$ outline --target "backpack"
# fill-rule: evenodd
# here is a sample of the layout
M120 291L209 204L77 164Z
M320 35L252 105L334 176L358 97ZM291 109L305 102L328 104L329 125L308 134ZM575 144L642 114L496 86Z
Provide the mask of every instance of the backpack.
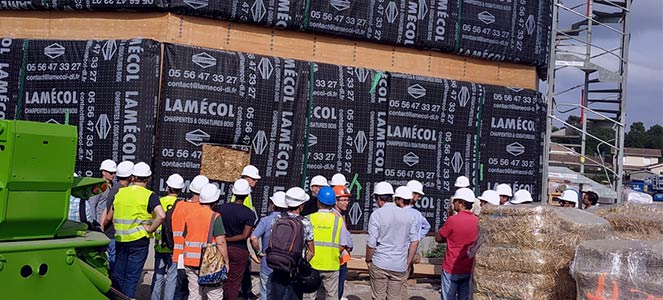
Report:
M178 202L183 201L182 199L177 199L173 205L173 207L165 212L166 217L165 217L161 227L161 242L160 240L161 245L166 247L171 250L174 249L174 243L172 227L172 216L176 206Z
M291 217L285 212L276 221L272 227L271 235L269 243L269 247L266 251L266 261L268 266L273 269L291 274L295 274L301 261L305 243L304 238L304 228L301 216Z

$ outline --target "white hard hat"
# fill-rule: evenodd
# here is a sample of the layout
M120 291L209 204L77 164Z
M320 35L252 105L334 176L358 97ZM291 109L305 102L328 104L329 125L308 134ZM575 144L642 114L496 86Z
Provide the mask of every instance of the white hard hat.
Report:
M467 202L473 203L476 201L476 197L474 193L471 189L467 188L459 188L455 193L452 198L452 200L459 199L459 200L463 200Z
M520 204L529 202L533 202L533 200L529 191L520 189L522 190L515 191L513 199L510 202L513 204Z
M558 200L572 202L576 204L578 203L578 192L575 192L577 191L570 189L568 189L564 191L560 197L558 197Z
M496 192L501 196L513 197L512 191L511 187L507 184L500 184L496 186Z
M73 176L76 177L81 177L76 173L74 171Z
M235 195L248 195L251 193L251 189L248 181L244 179L239 179L234 182L232 189L232 193Z
M454 186L458 188L466 188L470 186L470 184L469 179L465 176L459 176L456 180Z
M394 195L395 198L399 198L407 200L411 200L412 198L412 190L411 190L406 186L401 186L397 188Z
M100 168L99 170L103 171L112 172L117 172L117 166L116 162L110 159L106 159L101 163Z
M152 173L149 165L143 162L139 162L134 166L133 170L132 175L139 177L148 177L152 175Z
M197 175L199 176L194 177L189 186L189 189L191 192L200 194L203 187L209 183L209 179L205 176L201 175Z
M394 194L394 190L391 184L383 181L376 184L373 193L375 195L392 195Z
M201 188L200 194L200 198L199 202L204 204L207 203L213 203L217 201L218 201L221 192L218 187L214 184L209 183L205 185Z
M130 161L124 161L117 165L117 172L116 176L121 178L125 178L131 176L133 172L134 167L134 163Z
M326 178L324 176L320 175L317 175L312 178L310 183L310 187L317 186L329 186L329 185Z
M279 192L275 192L270 198L270 199L275 206L279 208L288 208L288 206L285 199L286 195L286 193L282 191L277 191Z
M416 180L412 180L407 183L407 187L413 192L417 193L423 196L424 195L425 195L423 191L423 187L422 183Z
M480 200L485 201L492 205L498 206L500 205L500 201L498 192L491 190L487 190L482 193L483 194L477 198Z
M329 181L329 185L334 186L347 185L348 183L344 175L339 173L335 174L334 174L330 182Z
M252 179L257 180L261 179L261 177L258 170L255 166L251 165L248 165L244 167L242 171L241 176L246 176L252 178Z
M285 199L286 203L289 207L296 207L306 202L310 199L310 196L302 189L298 187L295 187L288 189L285 195Z
M167 186L168 186L174 189L183 189L184 187L184 180L182 176L176 173L169 176L166 182Z

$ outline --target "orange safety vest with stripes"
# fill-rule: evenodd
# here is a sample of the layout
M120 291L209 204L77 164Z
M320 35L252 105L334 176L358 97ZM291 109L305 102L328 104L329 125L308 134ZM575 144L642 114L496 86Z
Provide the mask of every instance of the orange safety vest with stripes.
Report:
M180 201L175 204L172 216L171 224L173 236L173 241L174 245L172 258L174 263L177 263L179 256L183 254L184 246L184 238L183 234L185 226L186 218L190 209L200 206L200 204L186 201Z
M186 234L184 237L184 249L183 254L185 266L194 267L200 267L203 247L208 243L208 238L214 222L211 222L212 218L217 219L220 215L214 212L207 206L200 205L194 208L189 208L186 218L185 224L186 228Z
M347 250L345 246L341 245L340 248L341 253L340 256L340 264L341 266L345 264L350 261L351 257L351 253ZM342 221L342 228L346 230L347 230L345 219L346 218L342 215L335 209L331 210L336 216L341 217Z

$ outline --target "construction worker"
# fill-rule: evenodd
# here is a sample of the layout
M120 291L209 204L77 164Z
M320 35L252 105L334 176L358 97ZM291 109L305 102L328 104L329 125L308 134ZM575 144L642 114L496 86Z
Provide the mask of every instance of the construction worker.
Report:
M347 298L343 297L344 291L344 284L347 276L348 266L347 265L351 258L351 252L353 248L352 236L347 227L347 223L345 215L347 213L351 194L346 186L337 186L333 188L336 198L336 203L332 209L332 212L337 216L342 218L342 228L341 235L345 238L341 238L340 251L339 285L338 283L339 290L338 294L340 300L347 300Z
M132 181L132 174L134 166L134 163L130 161L124 161L117 165L117 171L116 176L117 180L110 189L106 199L106 205L103 209L100 224L101 228L109 239L111 243L107 246L107 250L109 265L109 273L112 274L114 269L116 255L115 246L115 229L113 225L113 220L112 215L108 214L108 212L112 206L116 195L120 189L129 186Z
M311 194L310 197L310 201L305 202L304 208L301 214L303 216L307 216L318 211L317 203L317 197L319 190L323 187L328 187L329 185L327 179L321 175L317 175L312 178L309 186Z
M561 196L557 198L558 202L559 202L561 207L565 207L574 208L578 206L578 192L574 190L570 189L568 189L563 192Z
M402 207L415 221L419 229L418 234L419 241L423 240L430 230L431 226L430 224L423 214L414 207L415 203L421 199L425 195L423 191L423 184L416 180L412 180L407 183L407 188L412 191L412 200L402 199L396 203L398 207ZM420 256L417 248L417 253L414 258L411 265L408 266L406 278L403 283L402 294L402 299L409 299L407 288L407 281L414 271L413 264L420 262Z
M101 218L103 214L104 208L106 208L107 199L111 188L113 184L117 170L117 165L115 161L109 159L105 159L101 164L99 169L101 172L102 177L105 181L104 185L106 186L103 192L99 194L89 198L87 202L94 217L93 220L100 224L103 222Z
M154 235L155 249L154 270L151 291L151 300L161 300L162 290L163 289L164 300L170 300L174 299L175 292L177 284L177 263L173 262L172 255L173 251L165 245L162 239L162 226L159 226ZM160 198L161 205L165 212L172 209L177 198L184 187L184 180L182 176L178 174L171 174L166 181L168 195Z
M474 244L477 239L478 233L478 219L471 211L472 205L476 200L474 192L467 188L461 188L457 190L452 198L452 203L457 214L450 217L435 235L436 242L441 243L446 241L447 245L441 278L442 286L442 300L470 300L470 280L474 263L474 259L468 256L468 249Z
M228 247L228 257L231 269L228 273L228 278L223 284L224 293L227 300L237 300L243 276L246 270L246 266L250 258L247 243L247 241L256 222L256 216L254 212L243 204L246 198L250 195L251 191L250 185L248 181L244 179L237 179L233 185L232 190L234 202L230 202L222 205L215 210L223 216L223 222L226 233L226 239Z
M483 207L487 205L499 206L500 204L500 195L495 191L491 190L487 190L482 193L482 195L478 197L478 200L480 200L480 206Z
M582 203L585 210L594 206L598 206L598 202L599 198L598 194L592 191L587 191L582 194Z
M504 205L508 203L511 199L513 197L511 185L510 187L508 184L499 184L500 185L497 185L495 191L499 194L500 198L500 205Z
M152 174L150 167L145 162L140 162L134 166L132 174L133 180L133 185L120 189L116 195L112 206L108 214L112 216L116 231L115 235L117 252L116 263L113 273L113 278L116 283L115 287L122 291L128 298L135 298L137 284L141 278L143 268L149 252L149 238L161 224L165 217L165 213L156 194L146 188ZM153 220L152 213L156 216Z
M68 214L68 219L72 221L82 223L89 224L93 221L94 217L90 208L86 203L88 201L70 195L70 198ZM75 178L79 177L75 172L73 175Z
M339 299L338 294L340 259L340 252L339 248L341 243L342 218L331 212L332 207L336 204L336 195L331 187L322 187L318 194L318 212L312 214L307 217L312 224L314 236L318 237L314 241L316 254L310 262L312 267L320 272L320 276L322 280L322 284L317 293L306 294L306 299L314 299L318 298L330 300L335 300Z
M173 262L177 264L178 273L177 280L177 285L175 293L175 300L183 300L187 299L189 294L188 285L188 281L184 263L183 251L184 247L184 239L183 235L185 227L185 220L189 209L196 209L200 204L200 194L203 187L209 183L209 179L201 174L192 179L189 185L189 190L193 196L187 201L176 201L173 209L171 227L173 235L174 248L172 258L173 258Z
M222 217L217 213L212 210L218 201L221 192L215 184L207 184L200 190L199 205L189 207L185 219L183 259L188 279L189 293L189 300L214 299L223 299L224 295L224 291L221 285L217 286L200 286L198 283L198 273L201 266L202 248L207 245L209 237L213 237L213 242L224 258L226 267L228 272L232 271L230 264L228 262L228 254Z
M514 194L513 198L508 202L508 205L513 205L530 204L534 201L533 200L529 191L525 190L519 190L514 193Z
M251 261L250 257L247 261L246 268L242 279L241 286L240 297L248 299L252 299L256 297L252 292L251 273ZM247 180L251 189L254 189L257 183L261 178L259 171L254 165L248 165L243 168L241 175L241 179ZM252 198L250 193L245 199L243 204L247 207L253 211L257 220L258 215L254 208ZM232 197L230 202L235 202Z
M333 175L331 180L328 184L332 187L341 186L346 186L349 184L348 183L345 176L343 174L337 173Z
M269 246L269 242L271 234L271 225L273 220L278 216L287 212L288 207L285 198L285 192L280 191L273 194L270 198L270 214L260 219L260 220L256 228L251 235L250 240L251 245L255 252L256 256L260 258L260 279L259 300L266 300L270 299L271 286L269 278L273 271L267 264L265 255L262 251L266 251ZM262 243L262 247L259 246L258 239L260 239Z
M412 199L412 192L406 187L399 187L395 194L392 186L386 182L381 182L375 185L373 194L379 208L373 211L369 218L368 231L368 238L366 246L366 261L369 271L372 300L392 300L401 299L403 283L406 278L406 270L414 258L419 243L418 236L419 229L411 216L394 204L394 197L404 199Z

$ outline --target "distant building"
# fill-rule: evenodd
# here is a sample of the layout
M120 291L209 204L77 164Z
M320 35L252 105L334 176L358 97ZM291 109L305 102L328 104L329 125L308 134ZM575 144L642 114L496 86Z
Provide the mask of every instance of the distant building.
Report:
M657 174L658 172L646 169L649 167L654 165L653 169L663 169L660 165L658 168L654 167L660 163L661 155L661 149L631 148L624 148L623 162L624 170L627 171L647 170Z
M551 143L549 165L552 166L566 167L576 171L579 170L581 159L581 154L575 151L573 148L556 143ZM604 166L607 168L611 168L611 161L602 162L600 157L591 155L585 155L585 173L602 173Z

